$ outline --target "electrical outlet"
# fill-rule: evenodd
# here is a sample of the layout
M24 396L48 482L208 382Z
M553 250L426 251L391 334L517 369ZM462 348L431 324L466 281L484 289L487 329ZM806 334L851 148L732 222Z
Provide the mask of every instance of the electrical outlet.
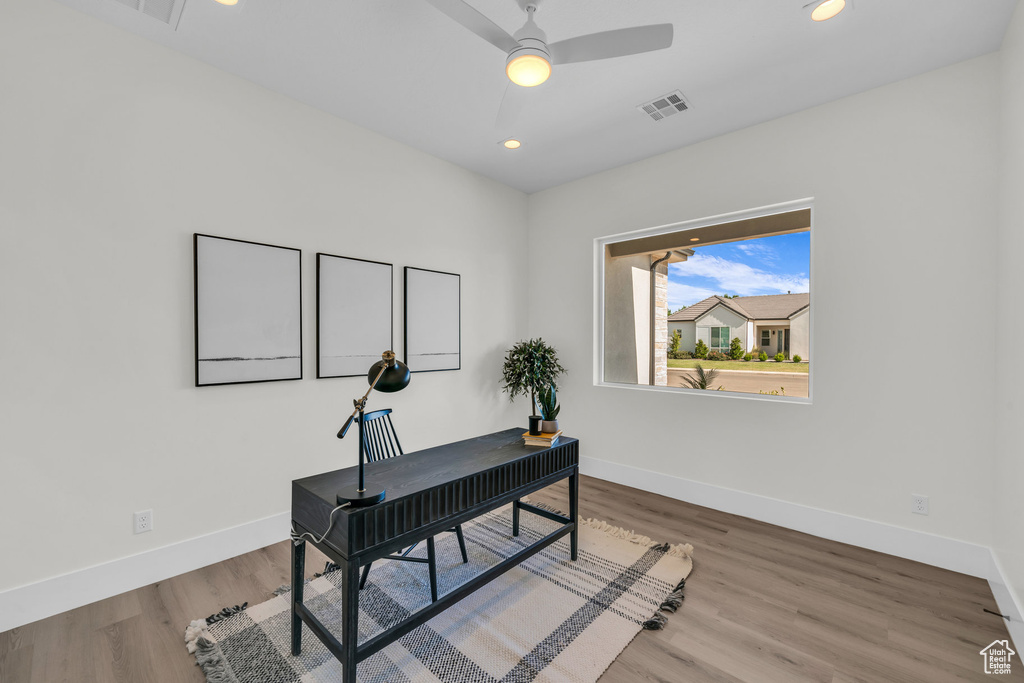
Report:
M929 498L926 496L916 494L912 494L911 512L915 514L925 515L929 515Z
M133 513L134 529L134 533L137 534L148 532L153 529L153 512L151 509Z

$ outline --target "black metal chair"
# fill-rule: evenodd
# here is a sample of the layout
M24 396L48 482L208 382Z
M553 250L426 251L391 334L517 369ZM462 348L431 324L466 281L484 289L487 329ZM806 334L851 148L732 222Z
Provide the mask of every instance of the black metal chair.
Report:
M374 462L387 458L404 455L390 417L391 409L383 409L363 414L363 431L364 451L367 462ZM385 559L424 563L428 564L431 595L432 602L437 600L436 563L434 537L427 538L427 558L408 557L418 544L414 544L400 554L389 556ZM446 531L456 534L464 564L469 562L462 527L459 525ZM358 588L363 589L372 563L368 563L363 568Z

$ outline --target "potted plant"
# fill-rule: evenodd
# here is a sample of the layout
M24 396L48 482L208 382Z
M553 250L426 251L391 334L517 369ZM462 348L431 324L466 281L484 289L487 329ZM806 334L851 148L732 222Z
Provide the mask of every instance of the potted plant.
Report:
M530 434L539 434L541 417L536 414L536 397L538 392L547 387L554 387L558 376L564 373L565 369L559 363L555 349L539 338L519 342L508 351L503 363L503 390L510 394L510 401L522 394L531 396Z
M542 418L541 427L541 433L552 434L558 431L558 427L557 416L561 408L557 403L555 385L550 385L546 388L541 390L539 394L539 404Z

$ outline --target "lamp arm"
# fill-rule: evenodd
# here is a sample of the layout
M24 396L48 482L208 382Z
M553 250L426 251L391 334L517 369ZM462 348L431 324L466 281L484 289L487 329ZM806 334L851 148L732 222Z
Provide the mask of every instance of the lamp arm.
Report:
M359 399L353 401L355 409L338 433L336 438L343 439L349 429L357 414L362 410L364 410L368 397L383 374L389 365L385 364L378 373L364 395Z

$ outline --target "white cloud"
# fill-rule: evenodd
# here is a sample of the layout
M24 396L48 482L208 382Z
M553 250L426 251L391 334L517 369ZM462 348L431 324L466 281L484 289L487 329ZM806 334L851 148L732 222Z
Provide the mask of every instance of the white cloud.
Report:
M718 294L727 293L745 296L807 292L809 291L809 280L804 273L786 274L774 273L754 268L748 265L714 256L696 254L687 261L671 265L674 274L680 277L693 276L707 278L718 284Z
M755 258L769 265L773 265L777 263L779 259L778 254L774 248L766 244L755 242L745 242L747 243L736 244L735 247L751 258Z
M673 312L684 306L688 306L721 292L717 292L686 284L670 281L668 284L668 309Z

